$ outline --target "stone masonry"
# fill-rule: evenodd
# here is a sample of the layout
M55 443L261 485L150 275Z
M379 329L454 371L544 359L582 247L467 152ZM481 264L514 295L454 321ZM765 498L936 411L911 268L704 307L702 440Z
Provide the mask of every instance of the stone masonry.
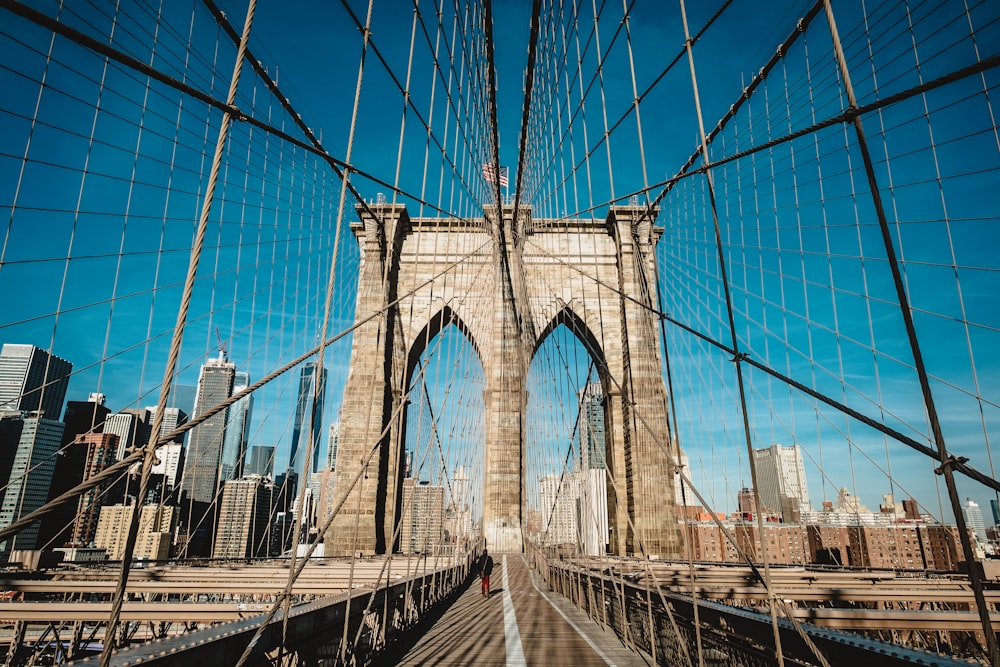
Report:
M334 507L341 506L325 538L327 555L378 554L398 547L393 533L400 514L405 430L405 387L411 385L420 356L445 325L454 324L467 336L483 364L487 385L483 396L486 424L483 534L490 549L499 553L521 551L525 493L524 489L525 377L534 352L554 328L563 323L577 335L594 359L606 395L607 459L614 481L607 482L611 552L679 557L682 546L674 506L674 463L668 453L670 440L655 304L655 244L658 233L640 207L611 207L607 219L533 220L529 209L487 208L485 221L409 217L404 205L385 204L357 210L362 221L351 226L362 248L351 366L342 410Z

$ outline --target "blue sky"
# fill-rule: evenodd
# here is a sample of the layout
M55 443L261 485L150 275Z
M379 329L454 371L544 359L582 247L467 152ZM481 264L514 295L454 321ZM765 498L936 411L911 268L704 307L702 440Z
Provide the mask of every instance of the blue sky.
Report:
M105 70L103 60L59 38L47 66L48 33L17 19L0 31L3 136L0 140L0 205L6 215L0 289L13 296L1 319L0 341L34 343L74 362L69 400L100 388L113 409L155 403L218 122L218 112L118 66ZM716 195L741 347L757 359L923 442L928 430L853 131L838 125L715 169ZM864 122L949 446L988 473L1000 420L998 369L997 198L1000 145L993 127L996 74L988 71L865 116ZM195 384L200 363L215 354L217 326L235 362L255 379L315 345L334 247L339 181L317 157L239 123L229 144L181 363L180 383ZM538 177L537 211L561 216L594 206L602 218L608 202L673 175L697 146L698 132L687 60L680 61L640 104L645 162L639 159L628 44L616 34L622 9L608 6L599 23L604 62L603 107L596 86L558 149L539 141L552 162L531 161L524 174ZM933 512L939 511L933 463L758 374L747 375L754 445L802 443L814 504L846 485L872 507L892 485L877 467L887 468ZM361 44L358 32L340 4L261 2L250 47L333 156L345 156ZM871 40L860 29L859 3L837 3L838 21L862 105L995 53L1000 39L992 26L970 39L967 23L988 27L997 10L986 2L964 21L953 9L914 11L910 27L895 4L870 8ZM718 508L729 509L749 473L729 360L673 327L668 331L682 439L698 485L709 490ZM822 15L709 148L713 161L840 113L845 104ZM658 253L665 310L690 327L729 343L703 176L683 179L662 203L658 223L666 228ZM737 1L694 48L701 102L708 129L725 113L809 6L803 1L768 7ZM224 97L234 51L199 3L169 3L165 28L152 38L150 6L120 17L113 44L138 58L163 71L217 97ZM461 216L474 215L483 196L476 122L465 127L475 146L447 150L463 177L455 177L410 109L404 134L399 188ZM500 160L516 175L530 1L495 2ZM381 64L368 54L352 164L387 182L395 181L402 99ZM642 91L683 47L683 32L676 4L637 3L629 27L638 90ZM287 454L297 372L266 388L255 404L253 444L277 444L279 464ZM413 13L403 2L375 4L371 36L399 80L405 79ZM443 143L447 107L440 89L430 104L433 63L423 34L417 30L411 88L414 104ZM343 331L352 320L358 249L346 229L339 250L330 334ZM297 137L300 131L246 70L237 104ZM541 76L535 91L553 113L534 117L534 129L551 138L566 81ZM348 363L349 336L326 354L331 376L326 415L336 416ZM79 17L66 12L62 19L89 34L106 33L111 19L93 10ZM619 128L573 179L565 176L603 136L603 110ZM718 8L712 3L688 3L692 33ZM357 175L352 182L367 199L387 190ZM960 489L987 507L991 494L964 482ZM454 432L473 438L474 427L449 412ZM222 7L238 29L243 3L223 2ZM586 78L596 69L594 44L581 57ZM572 397L571 382L562 378L547 392ZM471 353L449 343L442 348L465 360ZM41 10L55 16L55 3L38 2ZM352 3L362 21L366 3ZM355 218L349 197L345 222Z

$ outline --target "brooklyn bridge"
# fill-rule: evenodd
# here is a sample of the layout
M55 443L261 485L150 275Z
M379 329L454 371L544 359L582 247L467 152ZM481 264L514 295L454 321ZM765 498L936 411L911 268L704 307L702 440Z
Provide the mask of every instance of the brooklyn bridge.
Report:
M849 664L1000 665L1000 490L991 449L1000 436L1000 131L992 103L1000 83L1000 3L984 0L597 1L565 0L280 3L252 0L0 1L0 294L0 657L6 665L445 665L826 665Z

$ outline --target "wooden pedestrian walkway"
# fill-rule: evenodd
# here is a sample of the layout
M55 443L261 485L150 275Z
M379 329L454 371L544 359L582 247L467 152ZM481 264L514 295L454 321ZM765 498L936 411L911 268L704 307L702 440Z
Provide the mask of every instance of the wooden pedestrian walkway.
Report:
M648 660L626 649L612 632L604 629L559 596L546 591L544 583L531 572L521 554L494 556L496 563L491 580L492 596L488 599L482 598L479 579L472 582L456 601L421 635L404 644L390 658L392 665L477 665L503 667L557 665L580 667L616 665L621 667L651 664Z

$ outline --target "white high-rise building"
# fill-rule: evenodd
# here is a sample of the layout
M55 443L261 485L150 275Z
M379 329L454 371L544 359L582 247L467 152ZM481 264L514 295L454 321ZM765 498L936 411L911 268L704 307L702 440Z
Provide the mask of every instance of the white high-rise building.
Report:
M190 431L181 484L188 500L208 505L217 501L224 437L231 407L227 407ZM228 361L222 351L217 359L210 359L201 367L194 416L198 417L221 404L231 396L236 372L235 365Z
M322 527L333 512L335 501L335 477L330 469L325 469L311 476L318 480L317 498L315 512L316 517L315 524L317 528Z
M769 448L754 450L758 482L757 506L759 511L783 515L787 523L793 519L788 514L811 510L801 450L798 445L789 446L773 445Z
M563 476L553 475L542 477L540 481L539 494L542 543L546 545L569 544L576 544L578 540L577 508L580 495L580 482L577 476L569 474Z
M606 469L590 469L581 472L578 509L578 521L580 532L581 548L586 555L604 555L609 538Z
M452 540L461 543L472 538L472 516L469 501L469 479L465 466L458 466L451 480L451 502L448 508L448 520L446 528Z
M988 540L987 538L985 525L982 513L978 503L968 498L961 508L969 529L971 529L981 544L986 544Z
M675 504L678 508L687 505L693 506L699 504L697 499L690 485L682 484L682 478L679 471L675 471L674 480ZM679 457L680 468L686 476L690 479L691 475L688 456L681 451Z
M186 423L188 415L184 411L179 408L173 407L166 407L164 411L163 419L158 437L162 437L175 429L180 425ZM157 406L148 406L144 409L148 412L148 420L151 427L156 416ZM174 440L181 443L184 443L184 433Z
M116 455L116 460L121 460L136 447L142 447L147 443L149 435L149 413L147 409L139 410L127 409L108 416L104 425L104 432L118 436L118 445Z
M327 456L326 461L327 465L325 466L330 470L336 470L336 458L338 449L340 433L340 421L334 423L330 425Z
M157 458L159 462L152 467L151 472L154 474L159 474L164 476L166 482L172 487L176 488L179 470L182 470L183 454L183 445L179 443L173 442L160 447L157 451Z

